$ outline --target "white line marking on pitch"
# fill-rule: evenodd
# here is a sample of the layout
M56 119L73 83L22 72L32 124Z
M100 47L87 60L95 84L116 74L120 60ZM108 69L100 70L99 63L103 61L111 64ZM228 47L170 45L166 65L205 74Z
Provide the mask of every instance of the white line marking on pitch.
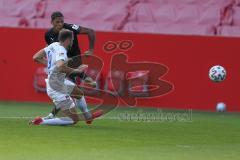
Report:
M176 147L185 148L193 148L193 146L187 145L176 145Z
M14 117L0 117L0 119L32 119L36 117L23 117L25 116L19 117L21 116L17 117L18 116ZM117 120L120 118L114 117L101 117L98 119L108 119L113 120Z
M0 117L0 119L30 119L35 117Z

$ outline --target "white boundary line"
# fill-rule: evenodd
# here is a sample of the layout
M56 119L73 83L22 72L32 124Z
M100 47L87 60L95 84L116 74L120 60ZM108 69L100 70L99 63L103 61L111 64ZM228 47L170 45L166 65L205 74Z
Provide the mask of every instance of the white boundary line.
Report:
M0 117L0 119L31 119L35 117L33 117Z
M36 117L27 117L21 116L17 117L18 116L14 117L0 117L0 119L33 119ZM115 120L119 120L119 118L117 117L101 117L97 119L104 119Z

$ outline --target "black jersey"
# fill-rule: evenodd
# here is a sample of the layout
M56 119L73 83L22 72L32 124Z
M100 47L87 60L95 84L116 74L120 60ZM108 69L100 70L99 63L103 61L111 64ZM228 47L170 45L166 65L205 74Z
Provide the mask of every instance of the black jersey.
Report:
M77 25L73 24L69 24L65 23L64 24L63 28L68 29L72 31L73 31L74 37L72 48L69 51L68 49L67 55L70 59L70 57L79 56L81 53L78 42L77 37L77 36L79 33L81 29L81 27ZM55 33L53 30L53 28L49 29L45 34L45 40L48 45L49 45L54 42L58 42L58 34L60 33Z

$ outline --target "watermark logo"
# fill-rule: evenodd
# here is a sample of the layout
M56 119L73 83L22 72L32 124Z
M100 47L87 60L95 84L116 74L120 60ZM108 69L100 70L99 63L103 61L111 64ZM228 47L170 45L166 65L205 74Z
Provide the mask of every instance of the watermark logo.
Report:
M166 65L160 63L144 61L144 62L139 61L137 62L129 62L128 55L124 54L122 51L130 50L133 46L133 42L130 40L125 40L117 42L109 41L104 44L103 48L105 52L113 52L118 50L122 52L115 53L111 56L110 67L108 78L108 82L103 88L99 88L97 84L96 87L80 86L80 89L83 91L84 95L101 101L101 104L94 108L94 110L101 109L106 113L114 109L118 106L120 100L127 105L132 106L136 106L138 99L154 98L168 94L174 89L174 85L170 82L166 80L164 80L163 76L166 75L169 69ZM85 74L90 75L92 71L94 73L91 78L97 81L100 74L104 65L103 61L100 57L93 55L86 58L84 55L71 58L69 65L72 66L78 66L75 64L79 64L79 61L83 60L84 64L88 65L88 68ZM49 76L49 87L60 93L67 94L69 87L64 83L64 75L60 74L57 71L55 76ZM76 76L77 77L81 76L78 73Z
M120 41L107 41L103 46L103 50L108 53L111 53L115 51L126 51L130 50L133 46L133 41L131 40L124 40Z
M126 121L145 122L192 122L192 111L191 109L187 110L184 112L178 112L164 111L160 109L157 109L156 112L149 112L139 111L132 113L134 112L124 112L120 114L118 114L117 119L121 121Z

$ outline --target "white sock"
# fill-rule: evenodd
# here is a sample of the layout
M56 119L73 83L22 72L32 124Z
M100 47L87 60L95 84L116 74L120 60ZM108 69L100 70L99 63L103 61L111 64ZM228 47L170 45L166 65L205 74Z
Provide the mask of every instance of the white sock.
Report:
M54 117L55 116L51 113L49 113L49 115L45 117L42 118L44 119L53 119Z
M42 121L41 125L70 125L74 123L72 119L68 117L63 117L59 118L47 119L43 119L43 123Z
M84 115L84 116L86 119L90 119L91 117L91 113L90 113L88 108L87 105L86 101L84 96L83 95L81 99L76 99L76 104L77 106L81 111Z

